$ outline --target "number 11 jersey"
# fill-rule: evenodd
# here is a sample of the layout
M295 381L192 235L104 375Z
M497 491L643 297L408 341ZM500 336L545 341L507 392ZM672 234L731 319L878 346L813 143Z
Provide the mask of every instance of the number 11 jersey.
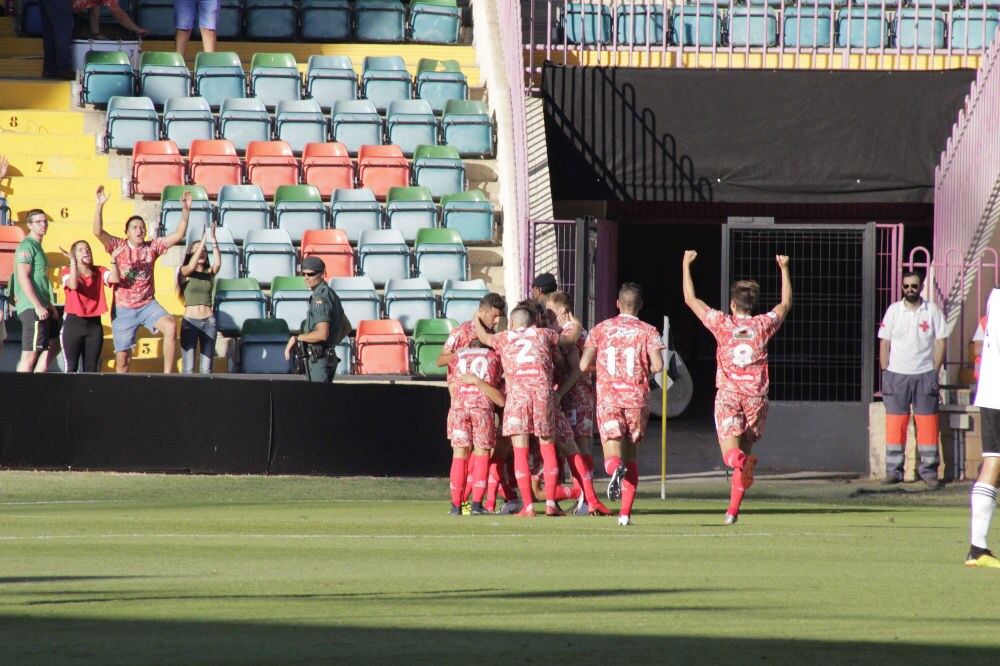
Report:
M641 408L646 406L649 393L648 375L650 371L649 358L661 353L664 345L657 330L652 326L631 315L622 314L595 325L587 338L585 346L595 348L596 381L598 402L621 408Z

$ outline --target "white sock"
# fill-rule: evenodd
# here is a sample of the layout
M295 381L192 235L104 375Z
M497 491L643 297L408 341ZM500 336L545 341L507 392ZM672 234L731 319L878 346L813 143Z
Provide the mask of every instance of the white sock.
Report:
M986 540L993 514L996 506L997 494L997 488L986 483L976 482L972 487L970 500L971 510L970 544L979 548L987 549Z

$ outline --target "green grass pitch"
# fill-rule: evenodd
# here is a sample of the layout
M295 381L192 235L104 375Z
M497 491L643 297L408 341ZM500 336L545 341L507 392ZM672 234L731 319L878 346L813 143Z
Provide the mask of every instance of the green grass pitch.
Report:
M0 475L0 621L3 661L11 664L432 663L437 664L828 663L995 663L1000 647L996 593L1000 586L1000 571L965 568L968 484L933 492L881 493L871 483L759 481L750 492L738 525L722 526L727 494L723 482L673 483L664 502L652 496L659 484L646 483L629 529L608 518L448 517L447 480L221 477L5 472Z

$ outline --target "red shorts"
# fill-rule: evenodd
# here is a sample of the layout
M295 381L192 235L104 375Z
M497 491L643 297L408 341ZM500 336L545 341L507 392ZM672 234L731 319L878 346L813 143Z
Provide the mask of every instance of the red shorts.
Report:
M742 437L745 442L752 444L760 439L764 429L768 407L768 401L767 396L749 396L725 390L718 390L716 395L714 413L715 423L718 437L720 441L734 437Z
M626 439L637 444L644 435L650 411L648 405L640 408L626 408L606 403L597 403L597 423L602 443L612 440L622 440Z
M447 422L447 433L453 448L468 448L472 446L482 449L492 449L496 442L496 428L493 409L459 409L451 408L448 413Z
M594 422L594 400L593 393L587 388L578 385L573 387L563 399L560 405L568 420L575 438L589 437L593 436Z
M563 444L571 442L575 442L575 436L570 421L562 408L555 409L555 440L557 444Z
M528 435L533 434L542 439L551 440L555 433L555 408L552 390L541 388L527 391L509 387L503 412L502 432L503 436Z

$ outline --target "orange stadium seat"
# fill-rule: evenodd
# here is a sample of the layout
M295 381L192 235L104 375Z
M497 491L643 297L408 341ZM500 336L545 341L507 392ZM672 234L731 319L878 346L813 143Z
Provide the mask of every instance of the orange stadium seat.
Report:
M357 325L357 374L409 374L409 345L401 324L398 320L384 319L360 321Z
M132 178L131 185L133 194L159 196L164 188L169 185L183 185L185 181L185 165L177 146L172 140L161 141L137 141L133 150Z
M189 176L192 183L204 186L210 196L217 197L223 185L240 185L242 168L234 145L230 140L223 139L219 140L194 140L191 145L189 156Z
M288 143L283 141L252 141L247 145L246 156L246 172L248 183L260 186L266 197L273 197L279 185L294 185L298 183L298 164Z
M358 157L358 180L361 188L370 188L378 199L385 199L390 187L407 187L410 183L410 166L399 146L391 145L365 145L360 147Z
M323 229L321 230L307 230L303 233L301 245L302 257L316 256L323 260L326 266L324 279L328 280L333 277L354 277L354 255L345 231L341 229Z
M24 239L25 234L22 228L18 226L0 226L0 286L6 287L10 280L14 270L14 256L17 245Z
M326 143L307 143L304 147L302 158L302 179L304 183L316 186L324 197L331 197L335 189L352 189L354 185L354 167L345 145L336 141Z

